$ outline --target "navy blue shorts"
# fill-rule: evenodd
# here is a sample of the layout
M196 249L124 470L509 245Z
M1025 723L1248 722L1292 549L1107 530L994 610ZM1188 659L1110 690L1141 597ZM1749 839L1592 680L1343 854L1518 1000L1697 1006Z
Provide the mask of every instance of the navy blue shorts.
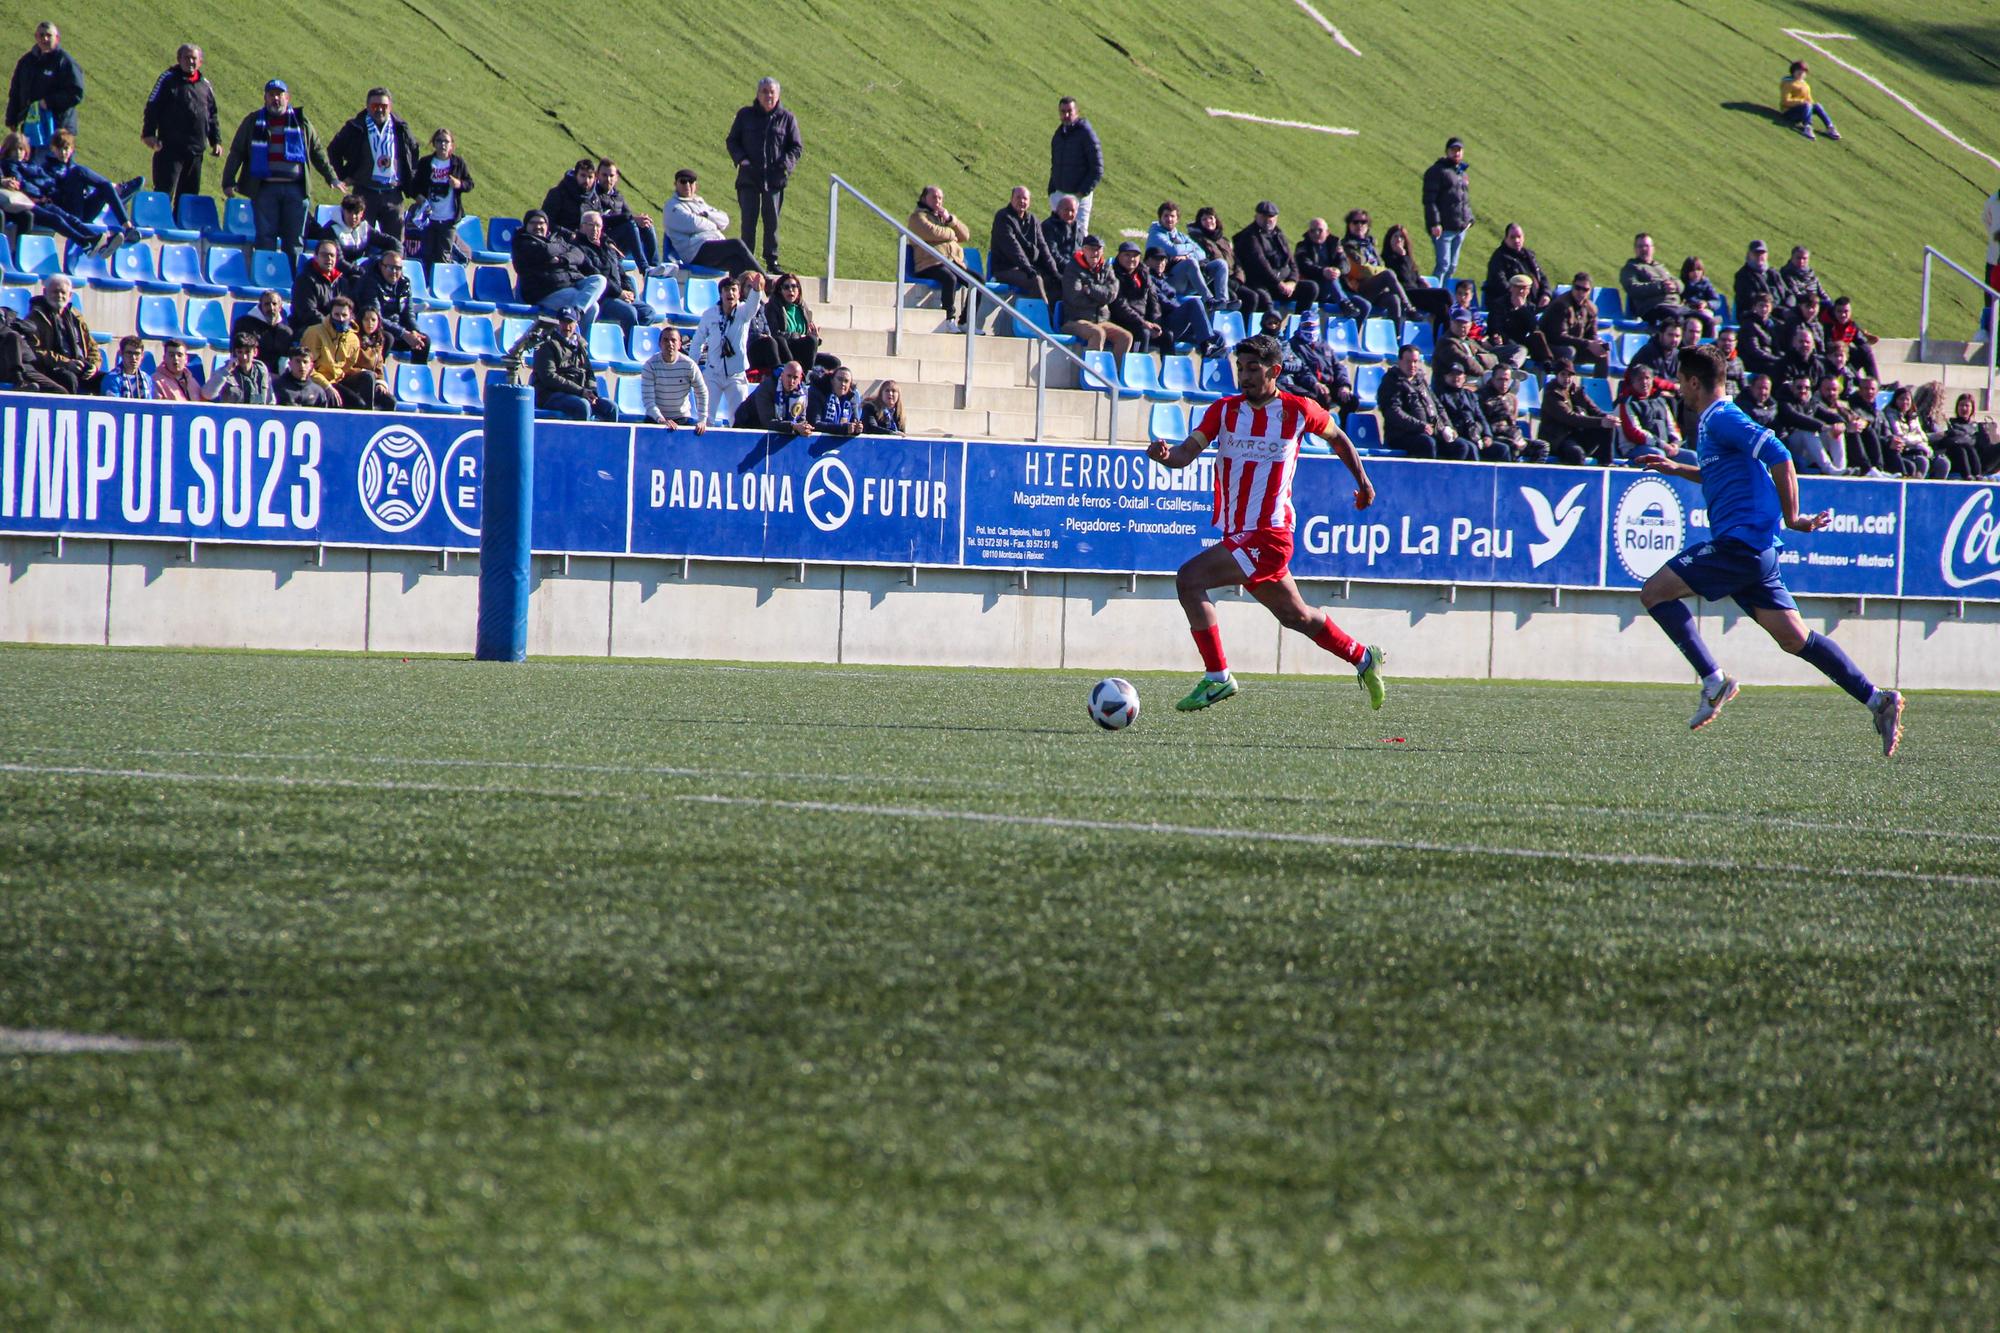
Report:
M1687 548L1671 558L1667 565L1703 600L1716 601L1728 596L1748 613L1763 608L1796 610L1796 604L1779 575L1776 547L1759 551L1734 538L1719 538Z

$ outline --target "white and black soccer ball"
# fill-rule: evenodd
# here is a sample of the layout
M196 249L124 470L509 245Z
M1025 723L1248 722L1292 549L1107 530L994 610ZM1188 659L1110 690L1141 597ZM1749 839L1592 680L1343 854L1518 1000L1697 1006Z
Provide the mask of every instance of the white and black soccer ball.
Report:
M1091 720L1105 730L1117 730L1129 726L1137 719L1140 709L1139 695L1135 687L1125 679L1113 677L1100 680L1089 690L1088 709Z

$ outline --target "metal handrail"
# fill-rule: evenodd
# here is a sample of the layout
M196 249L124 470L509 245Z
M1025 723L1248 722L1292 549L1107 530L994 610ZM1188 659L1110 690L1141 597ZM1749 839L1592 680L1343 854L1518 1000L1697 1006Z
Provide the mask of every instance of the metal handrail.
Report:
M1996 347L2000 347L2000 330L1992 327L2000 321L2000 292L1943 253L1928 244L1924 246L1922 296L1918 348L1918 361L1928 361L1928 347L1933 259L1941 261L1984 293L1983 310L1988 325L1986 341L1986 382L1984 407L1990 410L1995 406L1994 397L1996 362Z
M838 175L830 173L827 260L822 298L830 300L835 275L840 196L843 190L900 234L896 262L893 345L901 352L903 297L908 280L904 276L908 246L915 245L942 262L968 285L969 301L965 332L965 399L968 403L973 385L974 344L979 318L980 295L1013 317L1016 329L1027 328L1039 343L1034 441L1043 437L1047 383L1048 353L1051 348L1071 361L1086 379L1095 379L1105 387L1109 401L1109 445L1118 444L1118 407L1123 388L1022 315L1013 305L985 282L921 238Z

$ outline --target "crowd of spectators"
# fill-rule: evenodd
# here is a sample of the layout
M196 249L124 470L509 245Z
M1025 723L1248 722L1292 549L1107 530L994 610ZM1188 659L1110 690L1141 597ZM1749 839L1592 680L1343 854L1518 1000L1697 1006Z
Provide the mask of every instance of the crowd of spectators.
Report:
M1681 346L1717 340L1739 399L1781 434L1807 472L1979 477L2000 471L2000 442L1962 398L1945 413L1941 385L1884 385L1851 298L1829 296L1802 245L1775 269L1764 241L1752 241L1726 300L1698 254L1672 265L1642 231L1617 276L1624 316L1653 330L1646 343L1621 362L1586 271L1558 287L1517 222L1504 226L1479 283L1459 275L1462 248L1477 225L1464 142L1454 135L1422 175L1418 200L1432 248L1427 274L1400 223L1376 237L1367 209L1309 219L1293 242L1267 199L1232 233L1214 208L1162 202L1141 240L1105 241L1090 225L1105 166L1104 144L1074 97L1061 98L1051 142L1045 217L1024 184L991 216L984 274L966 268L973 227L949 209L942 186L924 186L908 219L915 277L937 288L948 333L971 320L965 271L1046 306L1058 327L1094 351L1224 354L1217 315L1239 311L1248 330L1282 335L1285 385L1349 419L1363 407L1353 369L1326 339L1331 320L1429 322L1434 353L1404 344L1375 391L1383 444L1413 457L1599 463L1687 447L1675 380ZM201 47L185 43L153 84L140 120L155 187L175 199L201 192L206 158L222 157L222 193L250 200L257 249L285 252L297 270L288 301L270 291L232 326L228 355L203 384L173 339L147 374L144 344L122 337L110 369L71 301L68 276L50 276L23 321L0 313L0 377L25 388L129 396L389 408L395 359L426 363L432 353L405 266L470 257L458 233L474 173L447 127L420 140L381 86L326 141L278 77L227 142ZM507 242L519 301L546 314L530 345L538 406L573 418L616 418L591 369L590 330L602 318L631 333L662 318L642 297L646 279L694 266L723 270L718 300L688 332L666 327L640 375L645 419L668 427L743 424L803 433L901 432L908 425L900 386L885 381L868 397L825 345L799 280L779 263L784 193L804 151L800 127L775 78L762 79L722 140L735 171L737 221L704 200L694 168L681 168L658 220L626 199L615 159L583 157L557 178ZM142 182L112 183L76 157L84 70L46 22L13 70L0 149L0 208L10 229L50 230L101 254L134 235L125 203ZM1807 137L1839 138L1796 61L1781 86L1780 113ZM337 216L318 222L310 204L313 175L339 193ZM1578 372L1624 370L1605 407ZM1520 411L1522 388L1540 387L1538 414Z

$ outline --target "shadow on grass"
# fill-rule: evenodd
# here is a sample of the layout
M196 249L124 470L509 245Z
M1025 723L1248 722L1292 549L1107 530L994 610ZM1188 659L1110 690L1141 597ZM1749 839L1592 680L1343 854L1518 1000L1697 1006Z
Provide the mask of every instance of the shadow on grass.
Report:
M1923 22L1903 13L1892 18L1880 12L1820 4L1803 7L1817 15L1813 29L1849 33L1855 40L1853 62L1866 69L1865 50L1870 47L1886 52L1907 66L1955 83L1977 87L2000 87L2000 23ZM1835 81L1846 76L1846 70L1816 69L1814 73ZM1816 53L1803 49L1799 55L1812 63Z

